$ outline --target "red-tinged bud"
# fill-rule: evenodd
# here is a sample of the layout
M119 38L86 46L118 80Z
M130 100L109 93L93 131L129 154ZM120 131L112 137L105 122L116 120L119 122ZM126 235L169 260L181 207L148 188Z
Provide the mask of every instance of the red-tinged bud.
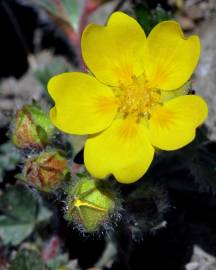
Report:
M12 133L12 140L15 145L19 148L24 149L40 149L49 143L54 131L54 128L48 116L42 109L37 106L33 105L25 105L20 109L16 113L15 121Z
M69 179L70 174L69 169L68 162L62 151L54 150L50 150L45 152L43 152L36 156L34 156L26 160L23 171L22 179L28 184L36 188L41 191L47 192L51 192L55 190L61 186L63 182Z

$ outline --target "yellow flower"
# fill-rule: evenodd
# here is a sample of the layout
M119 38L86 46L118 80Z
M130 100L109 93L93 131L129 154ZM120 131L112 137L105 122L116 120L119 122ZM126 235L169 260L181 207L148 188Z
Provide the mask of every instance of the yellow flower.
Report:
M112 173L119 182L126 183L132 183L142 177L149 167L153 159L155 148L166 150L176 150L191 142L194 138L196 129L204 120L207 116L208 110L206 103L200 96L184 94L176 97L174 90L178 89L189 80L198 62L200 54L200 42L198 37L194 35L186 39L178 23L174 21L166 21L156 25L147 38L141 26L132 18L121 12L114 12L105 27L93 24L88 25L82 34L82 52L84 60L91 73L87 74L77 72L60 74L51 79L48 85L49 92L56 104L50 111L51 120L57 128L67 133L83 135L88 133L89 137L86 142L84 152L84 159L87 170L95 177L102 179ZM168 96L173 98L163 98Z

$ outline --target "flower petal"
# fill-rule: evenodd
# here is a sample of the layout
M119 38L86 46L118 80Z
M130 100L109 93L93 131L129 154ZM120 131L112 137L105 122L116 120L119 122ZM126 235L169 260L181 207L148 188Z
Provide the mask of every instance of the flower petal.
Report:
M161 107L159 107L153 111L152 115L149 122L150 133L150 137L153 145L163 150L175 150L180 148L190 143L194 139L195 135L195 129L204 121L207 116L208 112L208 108L206 103L201 97L194 95L188 95L184 96L178 97L167 102Z
M195 35L185 38L180 26L177 22L173 21L164 21L166 22L159 23L150 33L147 39L148 49L148 56L146 59L146 73L147 79L151 82L153 86L163 90L173 90L178 88L184 84L191 76L198 62L200 55L200 42L199 37Z
M75 72L71 73L65 73L55 76L49 81L48 88L49 93L55 102L55 107L52 108L50 112L50 116L53 123L56 127L65 132L78 135L95 133L103 130L110 125L117 112L117 107L114 94L110 87L104 85L99 82L93 77L84 73Z
M135 19L121 12L116 12L111 15L106 26L101 26L93 24L88 25L84 31L82 37L82 54L85 62L91 71L98 79L107 84L116 86L120 82L126 84L131 82L131 77L135 75L139 75L143 73L144 69L143 68L144 50L146 38L144 31Z
M131 183L136 181L142 177L149 167L152 161L154 154L154 150L150 143L147 133L148 132L146 128L143 124L136 123L134 119L127 118L125 119L118 119L114 120L111 126L103 132L95 136L89 138L86 143L84 153L84 159L87 170L94 176L98 178L104 178L112 173L119 182L126 183Z

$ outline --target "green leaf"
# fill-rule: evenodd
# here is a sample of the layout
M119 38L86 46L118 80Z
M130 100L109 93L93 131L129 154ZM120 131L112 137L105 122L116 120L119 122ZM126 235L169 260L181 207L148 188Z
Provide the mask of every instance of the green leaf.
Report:
M6 245L12 244L13 245L17 245L24 240L27 236L31 234L34 228L34 225L31 223L19 223L19 221L18 221L6 216L0 216L0 238L2 238L3 244Z
M170 13L163 9L163 8L159 6L157 7L152 12L154 23L154 25L158 24L158 23L163 21L170 20L171 18L171 17Z
M68 254L62 254L53 259L48 261L46 264L49 270L56 270L62 267L67 265L69 261L69 259Z
M48 208L41 206L39 209L37 218L37 222L42 222L46 221L50 219L52 215L52 213Z
M4 245L17 245L21 242L32 233L34 229L36 224L45 220L49 219L51 215L50 211L39 203L36 197L28 189L21 186L14 187L9 187L0 197L0 238Z
M12 218L13 219L21 222L32 221L33 221L36 215L37 211L37 201L36 197L33 197L31 193L25 188L21 186L16 186L18 187L11 187L7 189L7 191L0 196L0 211L5 215Z
M80 18L82 11L82 9L84 1L76 0L62 0L64 8L67 13L70 23L75 30L77 33L79 29L79 27Z
M45 95L49 102L51 103L53 102L50 97L47 91L47 85L49 80L54 76L61 73L70 71L71 69L70 65L64 60L63 59L59 57L55 57L50 64L49 64L42 68L35 71L34 75L36 79L41 85L43 88L45 92Z
M19 152L15 149L12 143L8 142L6 143L1 145L0 148L0 182L4 181L3 180L4 175L6 171L14 170L16 167L16 166L20 160L20 156Z
M54 16L59 18L66 22L77 32L79 29L79 23L84 1L76 0L59 0L55 1L51 0L31 0L31 2L39 6L49 12Z
M152 19L151 17L150 10L142 4L137 4L139 5L135 5L134 9L136 18L137 20L140 24L144 30L146 34L149 33L152 28Z
M154 9L150 9L146 6L142 4L138 4L134 6L135 17L140 24L144 30L146 34L149 34L153 27L159 23L159 22L171 19L170 13L169 13L159 6Z
M60 73L69 71L71 68L70 69L69 64L65 63L67 62L61 58L57 57L55 57L50 64L47 65L43 68L39 69L35 71L35 75L36 79L40 82L44 89L48 88L47 87L47 84L50 78Z
M44 263L38 252L34 250L29 250L25 249L27 250L22 250L18 252L16 256L12 262L11 267L10 265L9 270L46 270L45 264Z

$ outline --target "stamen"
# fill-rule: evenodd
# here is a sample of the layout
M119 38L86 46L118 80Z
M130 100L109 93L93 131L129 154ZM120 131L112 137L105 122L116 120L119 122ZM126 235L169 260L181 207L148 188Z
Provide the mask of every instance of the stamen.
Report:
M118 98L119 104L119 112L123 114L124 117L131 115L135 116L138 120L142 117L149 119L151 115L152 109L156 106L160 104L161 97L160 90L156 89L149 88L144 76L143 75L139 77L132 77L133 81L133 83L129 85L125 86L126 85L121 84L119 88L117 89L116 94Z

